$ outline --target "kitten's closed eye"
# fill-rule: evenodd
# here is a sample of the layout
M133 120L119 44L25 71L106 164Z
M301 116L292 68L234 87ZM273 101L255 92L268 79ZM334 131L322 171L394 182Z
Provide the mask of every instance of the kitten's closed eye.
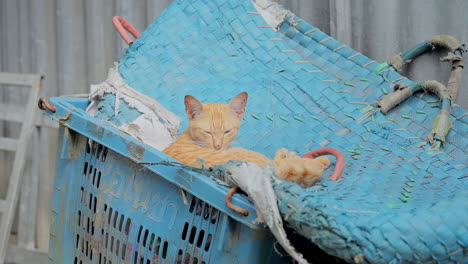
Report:
M226 134L227 134L231 132L233 130L231 129L227 130L223 133Z
M203 132L208 134L211 135L213 134L209 131L205 130L203 130Z

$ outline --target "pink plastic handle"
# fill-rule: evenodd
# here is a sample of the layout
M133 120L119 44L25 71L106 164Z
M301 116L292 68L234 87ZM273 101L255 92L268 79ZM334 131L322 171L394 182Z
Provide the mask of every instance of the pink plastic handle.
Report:
M118 32L127 44L129 44L133 43L133 41L126 32L130 32L133 35L135 39L139 37L141 35L140 34L136 28L121 17L117 16L114 16L112 20L115 27Z
M330 180L336 181L342 172L344 168L344 158L342 153L338 150L334 148L321 148L312 151L302 156L302 158L315 158L319 156L327 155L332 155L336 157L336 166L334 171L330 177Z

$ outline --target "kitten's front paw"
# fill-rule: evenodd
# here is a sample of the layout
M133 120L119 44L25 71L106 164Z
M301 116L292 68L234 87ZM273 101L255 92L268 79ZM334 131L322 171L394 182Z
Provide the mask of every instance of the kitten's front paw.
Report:
M281 160L291 158L298 158L296 152L291 152L284 148L281 148L276 152L274 160L275 162L279 162Z
M295 182L300 185L304 187L308 187L319 181L322 175L325 168L330 164L330 160L326 157L321 157L317 159L312 159L302 158L295 156L297 157L291 158L287 157L279 160L275 160L275 164L277 169L276 172L279 177L287 181Z
M275 155L274 161L278 161L283 159L286 158L289 151L287 150L288 149L282 148L278 150L277 151Z
M325 156L320 156L322 157L318 157L314 159L312 160L314 160L323 166L323 168L325 168L329 167L331 162L329 158Z

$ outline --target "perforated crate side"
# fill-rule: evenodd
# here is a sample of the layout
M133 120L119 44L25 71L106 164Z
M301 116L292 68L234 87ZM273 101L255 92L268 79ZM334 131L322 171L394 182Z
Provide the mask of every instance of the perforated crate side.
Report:
M59 149L57 159L57 173L53 204L53 222L51 230L50 253L50 263L232 263L276 263L285 262L273 250L274 239L266 229L253 230L212 207L207 203L187 193L185 202L180 189L159 176L128 159L68 128L61 128Z

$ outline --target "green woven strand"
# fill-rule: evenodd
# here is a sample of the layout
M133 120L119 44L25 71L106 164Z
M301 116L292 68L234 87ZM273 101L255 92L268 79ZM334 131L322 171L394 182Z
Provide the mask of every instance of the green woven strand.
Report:
M386 67L390 66L389 65L387 62L383 62L385 63L382 63L375 68L373 72L375 74L379 74L380 71Z
M272 116L268 115L265 115L265 117L271 121L273 121L273 120Z
M408 188L404 187L403 190L408 193L412 193L412 190Z
M254 119L259 120L259 117L256 115L252 113L250 114Z
M303 120L299 117L298 116L294 116L294 119L298 121L303 122Z
M286 122L288 122L287 118L283 116L280 116L280 119Z
M421 114L425 114L425 111L421 110L417 110L416 113Z
M310 117L316 120L319 120L319 118L313 115L310 115Z
M372 110L373 108L373 106L369 105L365 107L364 107L359 110L362 114L366 113Z
M354 84L350 82L344 82L344 86L345 85L349 86L354 87Z

